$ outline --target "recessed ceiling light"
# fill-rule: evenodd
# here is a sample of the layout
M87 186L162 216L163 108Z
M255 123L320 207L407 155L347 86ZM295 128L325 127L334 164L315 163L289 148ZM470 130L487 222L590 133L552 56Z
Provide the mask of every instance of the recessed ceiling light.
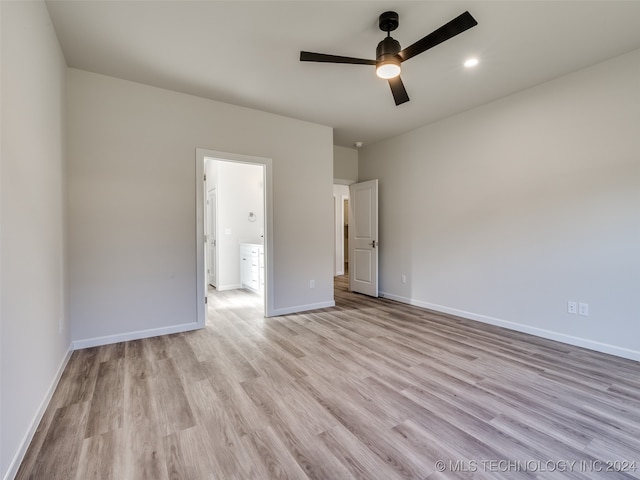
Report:
M476 58L469 58L464 62L464 66L467 68L471 68L477 66L479 62L480 61Z

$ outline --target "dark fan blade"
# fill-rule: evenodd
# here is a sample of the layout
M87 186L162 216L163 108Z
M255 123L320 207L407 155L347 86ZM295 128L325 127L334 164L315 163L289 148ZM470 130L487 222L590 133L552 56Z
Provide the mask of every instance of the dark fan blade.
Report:
M395 102L397 106L404 103L409 101L409 97L400 76L398 76L388 80Z
M376 61L372 60L348 57L317 53L312 52L300 51L300 61L313 62L340 63L353 64L376 65Z
M470 13L467 11L454 19L408 47L401 51L399 55L403 61L405 61L453 37L477 25L477 22Z

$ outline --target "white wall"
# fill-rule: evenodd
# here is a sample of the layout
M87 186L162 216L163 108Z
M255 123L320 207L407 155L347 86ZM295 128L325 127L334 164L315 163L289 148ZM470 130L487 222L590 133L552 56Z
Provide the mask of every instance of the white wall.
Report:
M45 5L41 2L4 2L0 3L2 46L1 103L2 107L1 162L1 232L0 263L1 267L0 366L0 478L13 478L68 356L70 346L66 296L65 260L65 174L66 148L65 113L66 66Z
M195 152L198 147L212 150L271 158L273 163L273 270L274 311L280 313L333 304L332 193L332 130L327 127L77 70L69 69L69 188L70 298L72 337L78 346L102 343L186 328L196 322ZM315 289L309 289L309 279L315 279Z
M380 289L386 296L632 358L640 359L640 304L636 301L640 286L640 49L631 53L361 150L359 154L360 180L380 179ZM589 317L567 314L567 300L589 303ZM403 273L409 277L406 285L399 282Z
M220 161L214 161L217 165L218 205L218 251L219 255L218 270L218 289L239 288L241 284L240 271L240 257L239 246L241 242L262 243L264 230L264 195L263 174L264 166ZM249 212L255 213L256 217L254 223L248 220Z
M333 178L337 180L342 180L345 184L357 182L358 178L358 152L356 149L343 147L337 145L333 147Z

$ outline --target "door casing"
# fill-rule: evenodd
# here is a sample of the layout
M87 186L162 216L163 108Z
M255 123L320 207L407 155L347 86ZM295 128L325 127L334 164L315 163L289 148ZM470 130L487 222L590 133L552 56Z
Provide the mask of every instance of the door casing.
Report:
M264 241L265 263L265 280L264 313L266 317L273 316L273 247L272 240L273 231L272 159L268 158L216 151L197 147L196 152L195 176L196 194L196 294L195 298L197 313L197 323L200 328L204 328L206 321L206 301L207 289L205 251L205 186L204 177L205 159L209 158L233 162L255 164L264 166L264 192L265 220Z

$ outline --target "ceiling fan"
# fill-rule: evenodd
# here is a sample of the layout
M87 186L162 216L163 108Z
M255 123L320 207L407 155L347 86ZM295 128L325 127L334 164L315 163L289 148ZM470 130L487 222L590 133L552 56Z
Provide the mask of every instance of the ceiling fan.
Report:
M376 60L372 60L326 54L303 51L300 52L300 61L310 62L340 63L366 65L376 65L376 74L381 78L388 80L396 105L402 104L410 100L400 76L401 68L401 63L475 26L477 22L469 12L465 12L416 42L402 50L398 41L390 37L390 32L396 30L399 24L399 17L397 13L392 11L386 11L379 16L379 28L388 34L378 45L376 52Z

